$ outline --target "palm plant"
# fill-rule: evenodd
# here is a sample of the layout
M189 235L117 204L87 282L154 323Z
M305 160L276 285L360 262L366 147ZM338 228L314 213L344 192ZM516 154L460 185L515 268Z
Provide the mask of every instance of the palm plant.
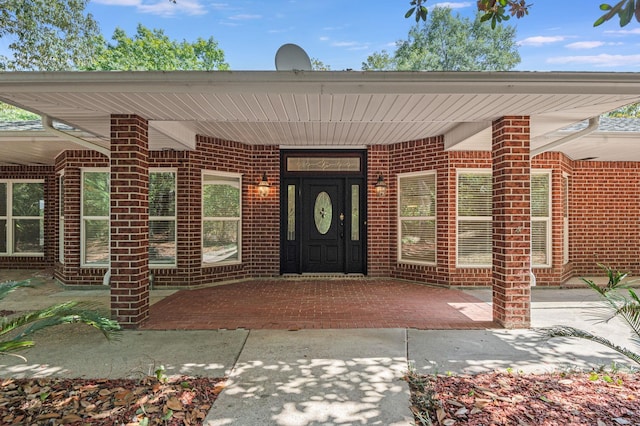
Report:
M91 305L73 301L69 301L38 310L29 312L4 316L0 318L0 354L4 354L32 346L36 343L30 338L35 332L55 325L75 323L83 323L94 327L101 331L108 340L119 336L120 326L117 321L109 319L95 309ZM17 288L31 286L29 279L25 281L0 283L0 301Z
M598 312L602 322L607 322L614 318L619 318L629 327L632 335L631 340L634 344L640 346L640 299L637 293L630 287L630 283L624 281L628 274L616 271L603 265L598 265L607 273L608 283L601 288L591 280L582 278L583 282L600 295L602 304ZM607 339L573 327L565 326L554 326L543 330L548 337L576 337L596 342L616 351L640 365L640 354L615 344Z

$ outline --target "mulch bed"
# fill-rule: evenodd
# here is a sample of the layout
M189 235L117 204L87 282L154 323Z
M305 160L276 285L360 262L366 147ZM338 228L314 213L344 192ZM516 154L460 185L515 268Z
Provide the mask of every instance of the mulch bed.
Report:
M526 426L579 425L599 426L640 425L640 373L607 373L603 372L581 373L574 372L545 374L490 373L474 375L434 376L409 373L406 377L411 389L412 407L417 425L473 425L477 426L510 425Z
M30 379L0 379L0 425L140 425L201 425L210 408L223 388L225 378L176 377L165 380L154 377L146 377L142 379L99 379L95 380L42 378Z

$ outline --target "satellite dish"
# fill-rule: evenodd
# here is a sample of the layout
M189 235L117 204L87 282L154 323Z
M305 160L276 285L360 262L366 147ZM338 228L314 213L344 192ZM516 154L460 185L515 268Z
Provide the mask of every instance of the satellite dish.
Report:
M289 43L281 46L278 50L275 57L275 62L276 70L283 71L297 70L310 71L312 70L310 59L306 52L300 47L298 45Z

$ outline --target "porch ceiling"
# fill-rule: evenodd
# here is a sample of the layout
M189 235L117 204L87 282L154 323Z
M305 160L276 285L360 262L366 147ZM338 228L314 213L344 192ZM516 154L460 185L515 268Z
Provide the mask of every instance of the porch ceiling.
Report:
M49 117L78 129L100 146L109 147L110 114L137 114L150 120L150 149L193 149L195 133L251 144L270 144L291 147L362 147L367 145L388 144L444 134L449 150L489 150L490 142L486 129L493 120L505 115L527 115L532 117L532 149L560 137L559 129L640 99L640 75L633 73L506 73L354 72L307 72L285 71L195 72L170 72L2 73L0 79L0 100ZM78 148L73 142L36 134L24 135L13 133L0 136L0 163L50 164L61 150ZM573 158L600 157L606 153L609 159L640 161L640 151L632 138L615 139L615 135L609 135L607 144L591 144L586 155L580 139L559 148Z

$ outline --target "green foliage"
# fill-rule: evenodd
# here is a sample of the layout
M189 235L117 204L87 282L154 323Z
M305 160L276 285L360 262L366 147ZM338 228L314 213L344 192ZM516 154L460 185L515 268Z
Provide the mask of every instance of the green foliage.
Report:
M491 21L491 28L496 28L497 23L501 23L508 20L513 16L520 18L528 14L529 9L533 4L527 4L525 0L478 0L477 5L478 11L482 12L481 22ZM416 23L427 20L428 10L425 5L428 0L413 0L410 2L411 8L405 14L405 19L414 16ZM509 10L509 14L507 14L507 7Z
M625 280L629 275L602 265L598 265L607 273L608 283L602 288L591 280L581 278L592 290L599 294L603 306L597 311L602 322L607 322L614 318L619 318L629 329L631 333L631 340L635 345L640 346L640 298ZM619 346L613 343L607 339L573 327L563 326L556 326L542 330L549 337L574 337L594 341L618 352L640 365L640 354Z
M84 13L88 0L5 0L0 2L0 38L8 39L8 47L14 53L12 58L0 58L0 69L15 70L32 70L55 71L77 69L86 64L93 55L94 43L92 42L99 34L98 24L90 14Z
M491 21L491 27L495 29L497 24L508 20L512 17L521 18L529 14L529 9L534 5L524 0L478 0L477 5L478 12L482 12L481 20L484 22ZM634 16L636 21L640 22L640 1L632 0L621 0L613 5L606 3L600 4L599 9L605 13L594 22L593 26L596 27L612 19L617 15L619 18L619 26L623 27L629 24ZM411 7L405 14L405 19L415 15L415 22L427 21L428 11L425 5L428 0L410 0Z
M199 38L194 42L172 40L160 29L149 29L139 23L136 33L133 37L129 37L124 30L117 28L114 32L112 39L115 43L108 43L102 40L95 56L89 65L83 69L90 70L124 70L128 71L143 70L225 70L229 68L228 64L224 62L224 53L212 36L206 40Z
M165 365L160 365L154 372L157 380L162 383L166 383L168 379L166 375L166 370L164 366Z
M330 71L332 66L324 64L321 60L320 60L316 58L311 58L311 60L312 70L317 71Z
M606 4L600 4L600 10L607 12L596 20L593 25L594 27L598 26L618 15L620 27L623 27L630 23L635 15L636 21L640 22L640 1L636 2L635 0L621 0L614 5Z
M385 49L380 52L375 52L367 58L367 62L362 62L362 70L366 71L373 70L393 70L395 65L394 59Z
M620 108L610 112L606 114L607 117L616 118L640 118L640 104L635 103Z
M469 71L504 71L512 69L521 61L517 49L515 28L510 26L501 26L494 30L481 20L481 14L477 14L473 21L458 14L454 16L450 8L438 7L433 9L424 23L415 25L410 29L407 40L397 41L395 53L391 56L384 51L369 56L366 63L361 64L364 70L388 70Z
M99 329L108 339L119 337L120 326L116 321L109 319L90 305L77 302L69 301L38 310L20 314L11 315L0 318L0 344L0 354L4 354L32 346L36 343L29 339L35 332L54 326L64 324L83 323ZM0 283L0 300L17 288L30 286L30 281Z
M28 121L31 120L39 120L40 116L36 114L29 112L8 104L0 102L0 122Z

